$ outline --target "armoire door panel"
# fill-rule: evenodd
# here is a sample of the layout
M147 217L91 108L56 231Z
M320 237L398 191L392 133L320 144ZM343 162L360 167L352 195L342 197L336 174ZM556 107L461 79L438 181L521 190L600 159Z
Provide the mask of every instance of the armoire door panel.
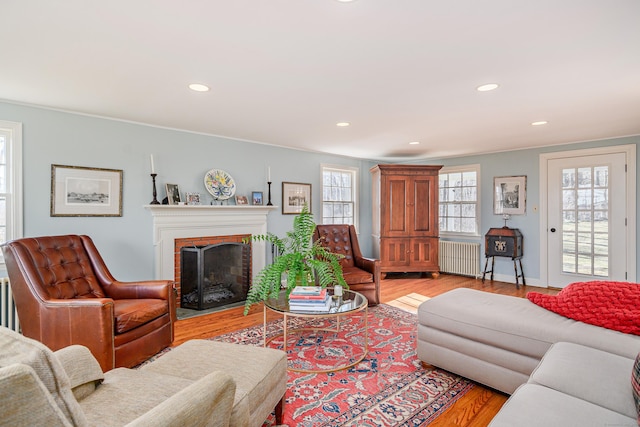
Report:
M439 239L435 238L429 238L427 239L412 239L411 244L411 264L414 266L420 266L426 269L439 269L437 244Z
M404 233L407 227L406 218L407 214L406 179L391 179L388 187L389 195L389 203L387 208L387 212L389 216L388 221L388 232L399 232Z
M381 260L385 260L385 263L389 266L405 266L409 264L410 246L410 242L406 241L406 239L381 239Z
M430 232L432 229L433 218L431 216L431 189L432 181L428 179L415 179L413 187L413 216L412 220L413 226L413 231L420 232Z

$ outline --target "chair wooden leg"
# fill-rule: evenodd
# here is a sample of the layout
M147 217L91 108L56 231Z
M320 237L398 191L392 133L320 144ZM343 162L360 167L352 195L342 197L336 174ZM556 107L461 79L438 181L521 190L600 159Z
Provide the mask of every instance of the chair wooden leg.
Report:
M285 404L285 396L284 393L281 399L276 406L275 411L275 415L276 423L277 425L281 425L283 420Z

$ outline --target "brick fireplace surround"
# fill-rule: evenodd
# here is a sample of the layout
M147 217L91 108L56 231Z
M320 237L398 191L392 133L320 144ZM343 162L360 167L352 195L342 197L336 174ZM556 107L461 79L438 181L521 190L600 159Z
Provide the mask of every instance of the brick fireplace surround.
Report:
M154 270L156 279L177 281L179 289L179 262L180 258L178 245L182 242L192 245L219 243L221 239L235 239L223 241L241 241L244 236L255 234L265 234L267 230L267 214L278 207L273 206L216 206L200 205L186 206L164 205L148 205L144 207L150 211L153 219ZM267 254L265 242L251 242L252 262L251 269L253 277L265 267Z

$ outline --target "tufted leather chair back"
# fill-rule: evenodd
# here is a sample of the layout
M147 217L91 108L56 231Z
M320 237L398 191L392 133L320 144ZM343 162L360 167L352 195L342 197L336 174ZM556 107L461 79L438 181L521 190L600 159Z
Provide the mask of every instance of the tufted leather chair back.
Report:
M33 280L28 283L33 287L32 291L43 299L103 298L106 296L97 279L83 243L81 236L73 235L62 236L41 237L21 240L16 250L20 252L23 265Z
M318 225L316 228L316 239L320 238L322 242L322 246L326 247L331 252L345 256L340 261L342 267L354 267L354 245L352 241L352 231L355 236L355 227L345 224L332 224L330 225ZM358 246L357 239L355 246ZM356 249L359 253L359 248Z

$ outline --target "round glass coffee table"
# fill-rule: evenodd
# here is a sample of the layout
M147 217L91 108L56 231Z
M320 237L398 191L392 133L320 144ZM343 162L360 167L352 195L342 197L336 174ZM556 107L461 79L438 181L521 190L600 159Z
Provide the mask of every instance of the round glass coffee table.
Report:
M289 371L313 373L333 372L349 368L358 364L365 358L368 352L368 299L363 295L354 291L343 290L343 296L334 296L332 288L327 288L331 298L331 305L328 311L296 311L290 309L286 291L281 291L278 297L267 299L264 304L264 321L263 328L264 346L284 350L287 354ZM267 339L267 310L283 314L282 332Z

